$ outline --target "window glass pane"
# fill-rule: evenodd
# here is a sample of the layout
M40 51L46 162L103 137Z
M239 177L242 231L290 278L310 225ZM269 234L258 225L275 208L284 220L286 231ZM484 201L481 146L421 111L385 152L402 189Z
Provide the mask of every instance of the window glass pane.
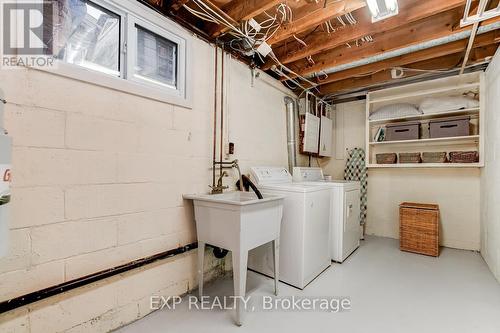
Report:
M171 41L147 30L137 25L137 62L135 66L135 76L142 79L152 82L166 85L170 87L176 88L177 84L177 51L178 45Z
M57 58L67 62L114 75L120 76L120 16L109 11L97 5L85 0L60 0L58 3L58 13L54 27L55 44L55 53Z

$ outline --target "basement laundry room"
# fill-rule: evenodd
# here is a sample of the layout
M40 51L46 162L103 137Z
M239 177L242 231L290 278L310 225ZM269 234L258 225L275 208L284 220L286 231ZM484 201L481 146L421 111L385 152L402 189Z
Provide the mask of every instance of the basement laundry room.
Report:
M0 70L0 333L47 333L108 332L130 333L231 332L379 332L500 333L500 1L494 0L0 0Z

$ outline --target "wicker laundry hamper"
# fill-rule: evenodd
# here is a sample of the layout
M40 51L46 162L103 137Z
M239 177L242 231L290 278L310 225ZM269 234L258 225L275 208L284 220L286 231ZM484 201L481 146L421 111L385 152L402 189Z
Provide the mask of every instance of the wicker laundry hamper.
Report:
M432 256L439 257L439 206L434 204L428 204L404 202L400 206L400 250Z

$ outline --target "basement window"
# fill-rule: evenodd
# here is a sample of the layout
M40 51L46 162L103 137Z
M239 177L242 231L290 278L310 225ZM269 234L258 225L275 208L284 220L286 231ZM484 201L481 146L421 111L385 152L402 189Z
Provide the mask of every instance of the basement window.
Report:
M134 74L136 78L152 83L164 85L170 88L177 89L177 53L178 45L175 43L140 26L136 25L137 33L137 60L134 70Z
M47 28L53 30L52 39L53 54L59 60L54 70L48 69L53 73L74 78L94 84L186 107L191 107L191 99L186 82L188 59L189 36L175 24L143 5L131 0L126 1L102 0L54 0L54 17L47 18Z
M59 22L54 27L54 49L56 57L64 62L81 66L96 71L116 76L120 76L120 46L121 24L121 16L89 1L79 0L74 1L63 1L59 2Z

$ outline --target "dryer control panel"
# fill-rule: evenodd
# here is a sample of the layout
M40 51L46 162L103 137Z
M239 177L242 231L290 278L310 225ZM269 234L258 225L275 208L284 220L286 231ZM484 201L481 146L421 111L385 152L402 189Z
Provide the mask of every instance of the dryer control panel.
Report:
M323 173L321 168L317 167L294 167L293 172L293 181L296 182L317 181L323 181L324 179Z
M256 185L274 184L285 183L292 183L292 176L286 168L282 167L251 167L251 176L253 181L255 181Z

